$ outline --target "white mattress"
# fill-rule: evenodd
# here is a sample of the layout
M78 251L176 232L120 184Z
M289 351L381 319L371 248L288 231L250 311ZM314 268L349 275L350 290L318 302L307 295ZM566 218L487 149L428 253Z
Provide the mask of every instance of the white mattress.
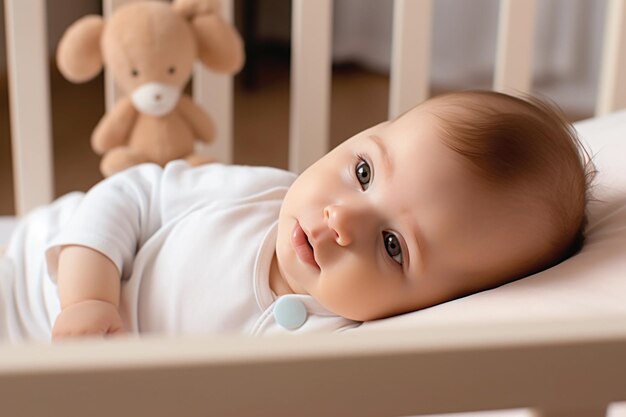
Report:
M586 243L581 252L575 256L550 269L506 285L420 311L382 320L366 323L354 331L365 331L382 327L417 328L450 323L484 323L555 319L569 319L579 317L603 317L618 313L626 315L626 110L606 116L577 123L576 127L583 142L594 156L594 161L599 172L594 189L594 197L599 200L590 204ZM526 417L532 415L523 409L508 411L454 414L449 416L462 417ZM13 218L0 216L0 246L6 242L15 222ZM613 405L609 411L609 417L626 417L626 403Z

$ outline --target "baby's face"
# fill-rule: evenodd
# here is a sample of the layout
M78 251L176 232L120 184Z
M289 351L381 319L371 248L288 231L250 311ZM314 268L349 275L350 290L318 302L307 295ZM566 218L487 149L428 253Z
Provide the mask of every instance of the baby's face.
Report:
M507 205L507 199L490 191L476 179L460 156L442 142L435 117L417 108L396 121L383 123L358 134L343 143L313 165L297 178L287 194L280 213L276 253L280 274L293 292L311 295L332 312L356 320L370 320L427 307L501 282L520 267L521 257L516 253L528 253L536 242L528 228L529 211Z

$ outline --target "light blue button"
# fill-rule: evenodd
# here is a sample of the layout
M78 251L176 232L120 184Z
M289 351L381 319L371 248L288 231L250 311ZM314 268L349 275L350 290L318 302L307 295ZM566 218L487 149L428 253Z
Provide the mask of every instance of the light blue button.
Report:
M303 325L307 318L308 313L304 304L302 301L292 296L286 295L278 299L274 307L274 315L277 323L284 328L289 330L293 330L297 329Z

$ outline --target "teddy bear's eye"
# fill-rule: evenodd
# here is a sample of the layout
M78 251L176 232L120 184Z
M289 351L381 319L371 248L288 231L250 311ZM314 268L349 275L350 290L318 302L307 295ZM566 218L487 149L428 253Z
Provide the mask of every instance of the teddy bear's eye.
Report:
M131 71L131 75L134 77L137 77L139 75L139 71L137 69L133 68Z
M168 74L172 75L176 72L176 68L173 66L172 66L168 68Z

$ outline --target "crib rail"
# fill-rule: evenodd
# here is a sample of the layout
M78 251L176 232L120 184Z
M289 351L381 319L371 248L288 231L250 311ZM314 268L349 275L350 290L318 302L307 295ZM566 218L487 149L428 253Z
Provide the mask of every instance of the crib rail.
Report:
M499 21L499 28L494 79L494 89L513 94L521 92L530 92L532 85L532 61L535 27L536 0L522 1L506 0L501 1Z
M46 55L46 0L5 0L7 26L11 128L16 198L16 212L21 215L36 206L50 201L53 195L49 88ZM329 107L331 63L332 0L293 0L292 80L290 120L289 163L291 171L300 172L326 152L329 146ZM390 81L389 116L394 117L428 97L431 34L432 0L395 0L392 63ZM493 89L521 94L532 90L532 64L535 11L535 0L500 0L498 43ZM626 60L626 0L609 0L606 13L606 31L596 113L601 114L626 106L626 77L620 76L619 68L623 68ZM232 162L233 153L232 124L233 116L232 77L212 74L198 67L193 82L194 98L214 116L219 136L209 151L225 162ZM104 0L105 15L122 4L137 0ZM112 81L107 79L106 107L111 107L116 95ZM232 20L233 0L223 0L226 18Z
M44 0L25 0L15 1L7 0L5 6L10 113L15 197L17 213L24 213L34 207L51 201L53 197L52 152L52 137L47 52L46 13Z
M296 172L301 172L329 149L329 119L330 97L331 61L332 0L320 0L313 2L305 0L292 0L292 48L291 81L290 133L289 148L289 168Z
M607 8L605 30L603 45L604 45L604 51L599 84L599 94L596 109L596 114L604 114L616 109L626 107L626 78L622 75L626 66L626 1L622 0L609 0Z
M406 331L373 331L330 335L325 334L259 338L226 337L199 339L175 339L113 340L106 343L86 341L47 346L0 347L0 401L3 410L11 415L28 416L54 415L92 417L116 415L143 416L218 416L381 417L527 407L534 407L541 417L604 417L609 402L626 400L626 317L607 317L602 319L561 322L534 322L485 326L437 327Z

